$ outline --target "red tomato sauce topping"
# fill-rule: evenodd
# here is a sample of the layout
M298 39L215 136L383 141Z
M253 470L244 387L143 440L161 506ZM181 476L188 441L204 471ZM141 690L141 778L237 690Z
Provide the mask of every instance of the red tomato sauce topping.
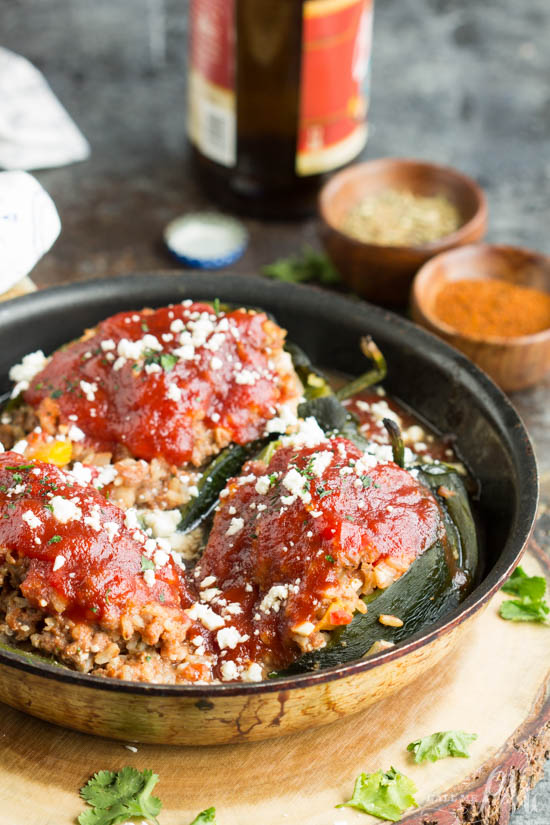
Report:
M199 584L203 579L211 590L208 598L211 609L231 601L243 607L231 620L245 640L225 655L239 662L268 660L278 667L297 658L296 634L310 629L304 623L318 624L320 610L330 603L327 629L352 621L358 576L375 578L384 568L393 570L395 580L444 533L439 507L431 492L393 462L378 463L374 457L366 457L351 441L337 437L314 447L284 447L275 452L268 466L256 460L246 464L240 478L230 480L215 519L208 543L195 573Z
M193 603L182 571L175 563L171 555L162 550L157 541L149 539L137 526L129 525L123 511L109 502L96 490L76 484L70 476L53 465L39 462L22 462L20 454L9 452L0 455L0 546L13 551L16 557L31 560L20 591L32 604L54 614L61 613L76 621L98 622L106 626L116 626L121 615L148 603L155 602L176 610L183 622L190 623L182 609Z
M188 302L159 309L120 313L99 323L91 333L57 351L24 394L25 401L34 406L55 401L59 412L59 423L82 430L85 444L99 451L112 451L118 445L125 445L134 457L149 460L159 456L178 466L190 461L197 465L228 442L245 443L262 435L267 421L275 416L278 407L300 394L291 366L281 351L285 332L262 313L240 309L227 313L217 312L209 305Z

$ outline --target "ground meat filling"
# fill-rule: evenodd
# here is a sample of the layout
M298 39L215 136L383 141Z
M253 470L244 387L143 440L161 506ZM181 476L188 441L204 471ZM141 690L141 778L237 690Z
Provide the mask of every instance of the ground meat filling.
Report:
M22 463L19 454L7 453L0 455L0 633L6 642L23 642L79 670L119 678L157 682L204 681L212 680L213 656L201 625L192 620L185 610L195 602L193 588L178 558L162 540L150 539L140 528L134 511L125 512L106 501L96 489L76 484L70 475L51 465L36 462Z
M231 480L225 490L206 548L194 574L201 587L201 599L213 611L235 604L235 643L225 656L225 670L237 678L249 661L259 662L263 669L284 666L297 658L301 652L325 645L326 631L350 623L356 610L366 611L360 596L391 584L444 533L439 507L431 492L421 485L413 476L390 461L381 462L343 438L326 439L319 429L317 443L306 446L289 443L276 451L269 462L253 461L244 466L241 476ZM306 421L310 437L315 421Z

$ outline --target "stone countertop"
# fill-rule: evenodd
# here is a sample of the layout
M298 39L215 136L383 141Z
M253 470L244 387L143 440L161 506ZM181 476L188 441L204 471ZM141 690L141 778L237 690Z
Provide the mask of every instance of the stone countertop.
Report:
M211 206L191 176L185 136L186 4L183 0L47 0L8 0L0 10L0 44L26 56L40 68L91 144L92 154L88 162L36 174L56 202L63 224L62 235L51 252L37 265L32 278L42 287L139 270L178 267L162 247L161 232L168 220L185 211ZM550 254L550 53L547 40L550 27L549 0L461 0L379 0L375 15L370 139L364 157L413 156L455 166L476 178L487 191L490 213L489 241L530 246ZM315 220L297 223L246 221L250 234L250 248L232 270L247 275L258 271L259 267L308 243L318 244ZM550 477L549 379L537 388L513 397L535 441L545 487ZM514 825L547 825L550 806L550 778L545 778L513 819Z

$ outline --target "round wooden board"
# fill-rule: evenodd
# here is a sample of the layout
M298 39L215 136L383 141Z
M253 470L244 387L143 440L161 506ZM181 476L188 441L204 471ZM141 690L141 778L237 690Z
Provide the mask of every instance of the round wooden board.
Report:
M366 825L380 821L348 808L335 809L335 805L350 798L356 774L396 766L417 783L419 808L404 820L411 825L449 825L466 822L505 825L511 811L521 803L526 790L540 778L544 754L550 749L549 630L545 626L505 622L498 617L499 593L456 650L436 668L399 693L364 712L324 728L257 744L203 748L138 745L135 754L121 743L79 734L50 725L3 706L0 730L0 825L71 825L84 806L77 791L95 771L132 765L139 769L149 768L161 776L156 791L164 803L160 818L161 825L186 825L205 807L216 806L218 825ZM471 748L471 759L450 759L415 766L405 748L409 742L424 734L459 727L480 736ZM550 576L550 563L544 552L533 543L523 562L526 571Z

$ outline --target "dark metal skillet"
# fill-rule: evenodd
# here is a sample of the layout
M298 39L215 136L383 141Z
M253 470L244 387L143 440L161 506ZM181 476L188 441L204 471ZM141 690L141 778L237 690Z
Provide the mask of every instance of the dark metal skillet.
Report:
M8 368L28 352L40 348L49 352L97 321L120 310L160 305L190 297L260 306L271 312L314 362L343 373L360 374L365 365L356 343L363 334L372 334L387 358L389 370L385 384L390 394L403 401L442 433L455 433L463 459L481 484L480 513L488 527L486 569L483 579L461 605L431 627L412 636L393 649L353 663L257 684L226 684L210 686L173 686L111 681L29 661L14 653L0 652L0 699L13 706L62 725L115 738L167 743L208 744L259 739L329 722L345 714L358 711L417 677L447 654L519 561L533 525L538 495L536 464L530 439L507 397L464 357L427 333L391 313L317 289L222 274L187 273L180 275L147 274L58 288L18 299L0 308L0 389L8 389Z

